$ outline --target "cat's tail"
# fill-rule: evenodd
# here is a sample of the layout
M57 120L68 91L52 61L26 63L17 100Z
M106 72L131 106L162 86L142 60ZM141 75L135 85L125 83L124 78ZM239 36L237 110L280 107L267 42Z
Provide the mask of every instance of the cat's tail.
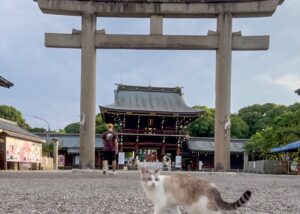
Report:
M246 203L250 198L252 193L250 192L252 191L247 190L247 191L243 193L243 194L236 202L230 203L226 202L222 199L220 194L219 191L216 191L214 195L215 195L215 200L217 204L219 207L220 208L224 210L234 210L240 207Z

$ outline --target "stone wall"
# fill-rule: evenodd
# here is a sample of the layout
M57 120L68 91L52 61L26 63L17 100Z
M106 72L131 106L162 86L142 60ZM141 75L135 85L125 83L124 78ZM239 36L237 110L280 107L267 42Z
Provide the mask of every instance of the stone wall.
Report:
M53 170L53 158L49 157L42 157L41 169L44 170Z
M250 161L248 164L248 168L247 172L255 173L270 174L286 174L287 172L287 168L286 164L281 161L275 160L260 160L258 161Z

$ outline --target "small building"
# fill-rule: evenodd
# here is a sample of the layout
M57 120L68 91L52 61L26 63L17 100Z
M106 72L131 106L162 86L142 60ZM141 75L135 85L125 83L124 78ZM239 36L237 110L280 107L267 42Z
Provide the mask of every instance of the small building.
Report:
M203 165L202 166L203 170L212 170L214 167L214 138L195 137L191 137L189 140L188 145L189 152L191 161L192 161L192 169L194 170L198 170L199 168L199 161L201 161ZM235 171L243 170L244 158L244 146L248 141L248 139L231 139L230 146L230 169L234 171L237 170Z
M0 77L0 86L2 87L9 88L13 86L14 84L7 80L1 76Z
M79 157L80 145L80 138L79 134L73 134L65 133L67 134L53 133L48 133L48 135L45 133L36 133L36 135L37 135L45 140L46 140L48 137L51 142L51 139L55 138L58 140L59 152L58 150L59 158L58 163L59 168L70 169L75 168L79 168L79 161L80 155ZM101 169L102 167L102 161L103 157L102 152L104 147L102 141L101 135L97 134L96 133L95 139L96 137L95 154L95 168ZM61 162L60 159L64 159Z
M39 169L42 159L42 145L45 141L41 138L21 128L14 122L0 118L0 169L18 170L27 169Z

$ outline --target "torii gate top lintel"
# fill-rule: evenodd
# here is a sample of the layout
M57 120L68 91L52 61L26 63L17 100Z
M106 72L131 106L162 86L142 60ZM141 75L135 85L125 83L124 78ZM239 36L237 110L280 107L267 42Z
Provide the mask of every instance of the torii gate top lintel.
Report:
M91 1L81 0L34 0L37 1L40 8L44 13L66 15L81 16L83 12L88 11L94 12L96 16L101 17L150 17L154 15L159 15L165 18L215 18L221 13L231 13L233 18L244 17L257 17L272 16L276 9L284 0L95 0Z

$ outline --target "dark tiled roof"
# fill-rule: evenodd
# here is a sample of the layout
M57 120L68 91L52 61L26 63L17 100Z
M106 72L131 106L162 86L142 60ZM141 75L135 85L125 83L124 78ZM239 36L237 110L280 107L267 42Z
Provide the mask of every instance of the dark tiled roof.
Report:
M16 123L0 118L0 129L6 134L10 136L15 137L32 141L39 142L44 142L40 137L29 132L19 127Z
M191 150L196 151L202 151L213 152L214 150L214 138L201 138L191 137L189 140L188 144L188 148ZM230 152L236 152L240 153L244 152L244 150L243 148L245 143L249 141L246 139L231 139L230 146Z
M110 105L104 106L100 106L101 111L106 109L111 110L118 110L144 112L152 112L175 113L190 114L195 115L199 115L202 111L191 108L186 105L182 95L182 92L180 87L169 88L165 87L155 87L147 86L149 87L140 86L118 85L118 87L115 91L115 103Z
M1 76L0 77L0 86L7 88L9 88L13 86L14 84L10 82Z
M59 144L60 148L79 148L80 146L80 138L79 134L60 134L50 133L48 137L50 138L47 140L51 141L52 138L56 138L59 140ZM101 135L96 135L96 148L103 148L103 144L102 140ZM46 140L47 138L47 137L46 133L37 133L35 134Z
M91 1L99 2L124 2L141 3L147 2L150 3L222 3L239 2L244 2L261 1L267 1L265 0L93 0ZM91 0L78 0L81 1L89 1Z
M296 90L295 93L298 93L296 94L300 95L300 89Z

